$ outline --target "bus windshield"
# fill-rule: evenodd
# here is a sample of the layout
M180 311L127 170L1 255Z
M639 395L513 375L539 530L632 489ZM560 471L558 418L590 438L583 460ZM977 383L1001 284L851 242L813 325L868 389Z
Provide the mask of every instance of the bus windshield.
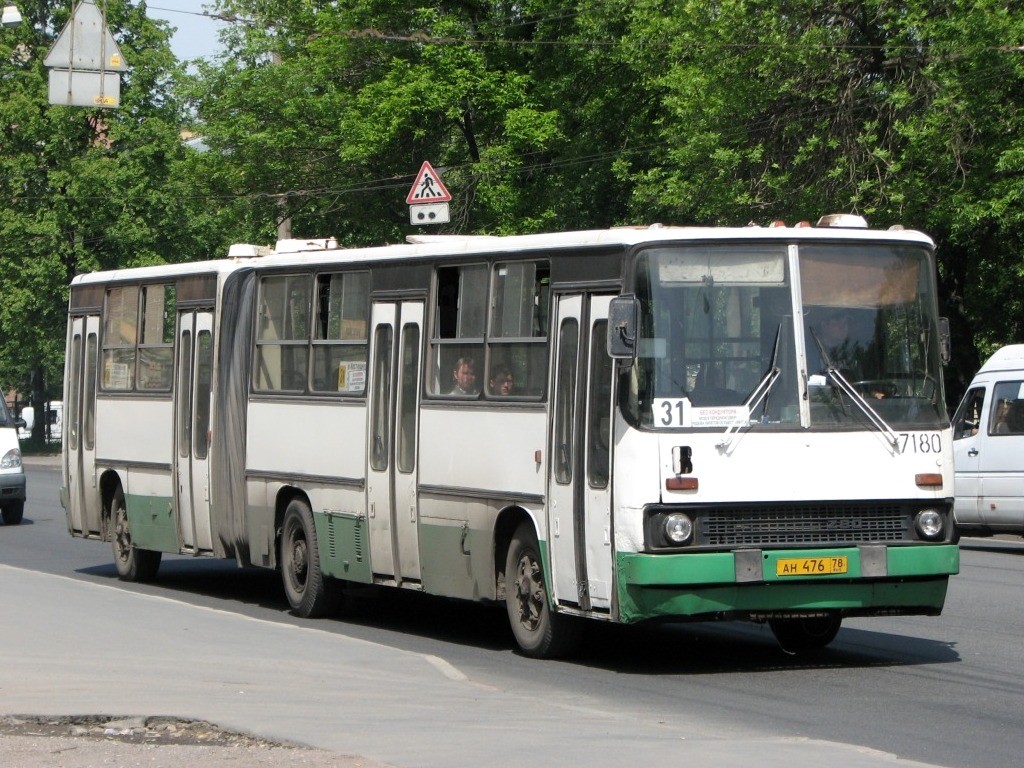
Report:
M934 291L929 254L924 247L875 243L808 243L799 245L792 261L787 243L732 243L655 247L638 255L635 290L640 306L637 354L623 402L629 419L640 426L725 428L738 423L780 428L865 429L879 419L893 428L940 428L946 421L941 384Z

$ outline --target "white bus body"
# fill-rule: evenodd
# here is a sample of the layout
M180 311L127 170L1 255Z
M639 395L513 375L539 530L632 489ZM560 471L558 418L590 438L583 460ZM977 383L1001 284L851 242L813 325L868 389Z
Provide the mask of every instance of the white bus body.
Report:
M959 554L952 540L952 451L943 404L932 241L918 232L828 228L650 228L507 237L438 237L382 248L340 249L331 241L280 244L276 252L236 246L227 260L82 275L73 280L68 325L63 499L71 535L112 541L118 572L124 579L153 579L162 551L214 557L279 569L292 610L306 616L328 612L345 583L381 584L471 600L505 601L517 642L528 655L549 656L570 651L584 617L608 621L743 619L768 622L786 648L818 647L832 640L844 615L939 614ZM847 337L834 347L824 329L839 309L847 314ZM468 395L454 385L476 370Z

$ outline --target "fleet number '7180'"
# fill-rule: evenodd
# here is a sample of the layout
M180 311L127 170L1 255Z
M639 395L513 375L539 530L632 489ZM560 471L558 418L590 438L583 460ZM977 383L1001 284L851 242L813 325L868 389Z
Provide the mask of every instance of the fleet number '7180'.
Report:
M940 434L936 432L924 432L920 433L898 433L900 453L933 454L938 454L942 452L942 446Z

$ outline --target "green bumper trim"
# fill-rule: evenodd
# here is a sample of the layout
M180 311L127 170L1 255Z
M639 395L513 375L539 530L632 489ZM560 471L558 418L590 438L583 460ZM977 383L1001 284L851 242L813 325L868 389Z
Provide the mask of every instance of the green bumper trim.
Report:
M620 552L617 556L620 618L627 623L662 617L693 617L784 610L813 610L836 609L866 615L897 611L903 613L938 614L944 602L948 578L959 571L959 549L951 545L925 545L886 548L887 574L870 578L862 577L860 552L856 547L803 550L776 550L761 552L762 575L760 581L738 582L733 552L658 555ZM783 558L833 557L847 556L848 573L808 577L776 576L776 562Z

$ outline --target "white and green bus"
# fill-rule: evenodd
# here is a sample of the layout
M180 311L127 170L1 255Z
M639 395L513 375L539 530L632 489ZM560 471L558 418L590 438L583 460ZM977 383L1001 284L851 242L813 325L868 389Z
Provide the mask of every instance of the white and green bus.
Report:
M344 249L331 240L279 242L275 249L236 245L223 260L79 275L70 287L62 496L72 536L111 541L118 575L125 580L153 580L164 551L278 569L293 613L307 618L335 611L340 591L355 585L381 585L468 600L505 602L516 643L530 656L568 654L588 619L621 623L732 619L767 622L784 648L822 647L835 637L843 617L939 613L959 559L951 518L953 487L951 439L941 377L944 338L937 307L933 242L918 231L871 231L856 217L831 217L814 226L723 228L648 227L519 236L422 236L394 246Z

